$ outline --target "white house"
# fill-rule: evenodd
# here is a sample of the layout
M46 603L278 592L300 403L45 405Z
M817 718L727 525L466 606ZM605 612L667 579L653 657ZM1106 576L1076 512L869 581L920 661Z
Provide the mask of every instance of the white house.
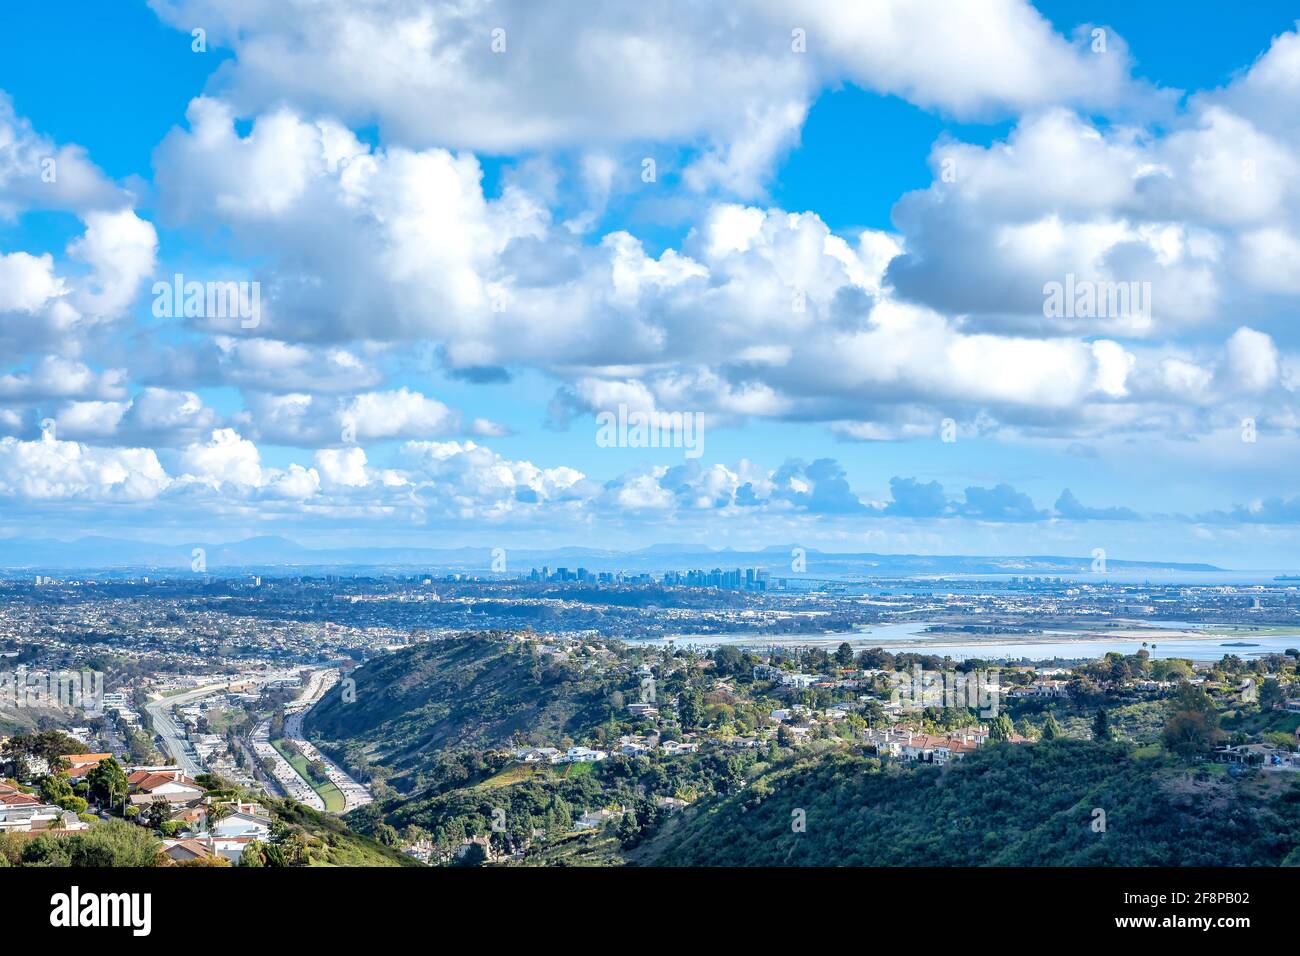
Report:
M781 687L808 688L822 679L819 675L813 674L782 672L777 675L777 680Z
M575 746L568 749L564 759L565 762L575 763L590 762L599 762L605 760L608 756L607 752L579 746Z
M556 763L563 759L559 749L547 747L545 748L525 748L515 752L516 759L526 763Z
M618 809L603 809L585 813L575 821L575 828L580 830L587 829L595 829L600 827L608 820L618 817L622 817L626 812L622 807Z
M212 834L219 840L224 838L247 837L260 840L266 840L270 834L272 821L268 818L256 816L252 814L237 812L220 819L212 828Z
M0 833L19 832L31 832L47 830L84 830L88 828L86 823L79 819L76 813L64 810L56 805L36 804L38 805L14 806L0 805Z
M698 744L668 740L660 743L660 751L666 755L672 755L695 752L698 748Z

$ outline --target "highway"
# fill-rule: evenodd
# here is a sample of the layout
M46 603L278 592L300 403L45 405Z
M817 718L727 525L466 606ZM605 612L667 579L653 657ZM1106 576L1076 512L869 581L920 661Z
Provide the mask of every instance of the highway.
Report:
M221 682L203 686L178 694L160 698L146 704L145 708L151 718L154 731L162 738L165 753L174 764L180 767L186 775L192 777L206 771L172 715L172 709L216 693L223 693L228 689L231 678L225 678ZM248 678L260 684L290 676L298 671L280 671Z
M285 736L296 744L309 761L319 761L325 766L327 779L335 784L345 799L344 812L374 801L368 788L354 779L306 739L302 731L303 716L339 681L339 671L332 669L313 672L304 684L303 691L291 706L292 712L287 708L285 723Z
M326 776L339 789L345 800L344 812L374 801L368 788L355 780L302 736L303 715L339 681L339 672L334 669L320 669L307 674L301 694L286 708L285 737L296 744L309 761L320 761L326 769ZM171 713L173 708L228 689L229 679L168 697L162 697L145 705L156 733L160 736L169 759L191 777L204 772L204 768ZM268 720L258 725L251 737L252 752L271 763L274 777L287 794L302 803L319 810L325 810L324 802L312 787L270 743ZM290 671L269 673L248 678L260 684L286 677L298 672L301 668Z
M172 716L171 711L175 706L188 703L215 693L225 691L229 682L221 682L169 697L164 697L147 704L145 708L150 715L154 731L162 738L165 751L170 760L188 776L192 777L204 772L204 768Z
M302 712L286 716L285 725L285 735L294 742L309 761L319 761L325 766L327 778L338 788L345 798L345 812L373 801L373 797L367 788L352 778L312 744L302 733Z
M301 803L318 810L325 811L325 805L323 800L310 785L269 742L269 719L259 724L252 735L252 747L257 756L270 762L274 776L286 794Z

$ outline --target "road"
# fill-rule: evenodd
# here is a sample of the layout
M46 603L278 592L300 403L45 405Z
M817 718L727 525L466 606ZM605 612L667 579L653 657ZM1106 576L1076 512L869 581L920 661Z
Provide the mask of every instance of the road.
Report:
M285 736L293 741L309 761L319 761L326 767L326 776L339 790L345 798L345 812L374 801L368 788L356 781L306 739L302 732L303 712L285 716Z
M171 714L172 708L226 690L229 682L222 682L158 700L147 704L145 709L150 715L154 731L162 738L165 752L173 763L181 768L186 775L192 777L205 771L203 766Z
M325 811L325 805L323 800L310 785L270 743L268 719L259 724L252 735L251 744L256 755L270 762L273 775L286 794L301 803L318 810Z
M183 693L161 698L146 704L145 708L151 718L154 731L162 738L165 752L171 761L190 777L205 772L205 768L195 753L171 713L176 706L186 704L213 694L226 692L232 679L228 678L218 683L202 686ZM261 684L296 674L296 669L253 676L249 679Z
M308 674L298 697L286 708L285 737L294 742L309 761L319 761L326 769L326 778L339 789L345 800L344 812L372 802L373 796L367 787L355 780L305 738L302 732L303 715L338 682L340 674L336 669L321 669ZM169 758L190 777L203 773L205 769L173 717L172 708L227 690L229 681L222 681L151 702L145 705ZM254 754L270 762L275 779L287 794L302 803L320 810L325 810L324 801L305 778L270 744L268 719L257 726L250 741ZM297 673L299 669L286 672L275 672L250 678L259 683L265 683Z
M374 801L368 788L354 779L306 739L302 731L303 716L340 680L340 672L334 668L312 672L304 684L303 691L290 707L286 708L285 729L285 738L292 739L309 761L319 761L325 766L327 779L337 787L345 799L345 812Z

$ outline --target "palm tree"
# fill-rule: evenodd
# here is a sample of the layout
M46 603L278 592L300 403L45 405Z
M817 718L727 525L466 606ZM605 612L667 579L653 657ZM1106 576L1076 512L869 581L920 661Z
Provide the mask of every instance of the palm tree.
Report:
M207 807L206 825L210 832L214 832L216 827L220 820L230 815L233 811L229 803L214 803Z

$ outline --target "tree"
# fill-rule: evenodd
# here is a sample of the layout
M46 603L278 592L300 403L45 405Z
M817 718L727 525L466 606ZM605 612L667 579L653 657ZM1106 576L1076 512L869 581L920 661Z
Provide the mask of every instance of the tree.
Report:
M1192 677L1194 672L1189 662L1182 659L1169 658L1153 661L1151 675L1155 679L1161 681L1183 680Z
M1014 733L1014 726L1009 716L1004 713L1000 713L989 723L989 738L993 741L1008 741Z
M29 762L34 759L44 762L49 774L56 774L67 766L62 755L86 752L86 745L59 730L43 730L30 733L14 735L0 745L0 760L9 766L12 776L21 781L27 778L29 771Z
M112 806L118 800L124 798L128 790L127 776L115 758L108 757L86 774L91 796L108 806Z
M1163 741L1167 749L1188 758L1207 753L1222 736L1219 726L1219 714L1206 690L1184 682L1173 704L1163 732Z
M714 663L716 672L721 675L738 674L743 673L745 669L744 653L734 645L722 645L715 650L713 654Z
M286 836L279 847L286 866L305 866L311 863L311 848L306 836L300 830L295 830Z
M1042 739L1046 741L1064 738L1065 734L1063 729L1053 712L1049 712L1043 726L1042 735Z
M1108 741L1113 739L1113 732L1110 726L1107 713L1104 708L1099 708L1095 713L1092 726L1094 740L1103 741Z
M626 812L615 827L615 834L624 850L630 848L640 841L641 829L634 812Z
M233 812L231 805L229 803L215 802L206 807L206 822L207 826L210 830L215 828L220 821Z
M240 858L238 865L242 867L267 867L267 859L265 850L262 843L257 840L252 840L246 846Z
M1282 706L1285 702L1286 697L1281 684L1276 678L1268 678L1260 685L1258 696L1258 703L1261 710L1267 710Z
M683 728L689 730L698 726L703 716L704 709L702 696L697 689L682 691L678 703L678 717Z
M835 658L838 665L842 668L847 668L853 665L854 657L853 650L848 642L842 642L838 647L835 654Z
M42 835L30 841L23 850L22 861L25 865L44 865L86 867L148 867L156 865L162 845L150 831L119 820L110 820L101 823L84 832L66 836Z
M1038 738L1041 734L1041 730L1027 717L1022 717L1015 724L1016 732L1021 736L1027 739L1033 740Z
M481 866L488 862L488 850L481 842L474 841L465 845L463 850L456 856L456 864L465 867L476 867Z
M170 805L164 799L157 799L149 803L142 817L146 825L155 829L161 829L162 825L170 819Z
M42 800L48 804L58 804L61 800L73 796L72 788L64 774L49 774L36 781Z

